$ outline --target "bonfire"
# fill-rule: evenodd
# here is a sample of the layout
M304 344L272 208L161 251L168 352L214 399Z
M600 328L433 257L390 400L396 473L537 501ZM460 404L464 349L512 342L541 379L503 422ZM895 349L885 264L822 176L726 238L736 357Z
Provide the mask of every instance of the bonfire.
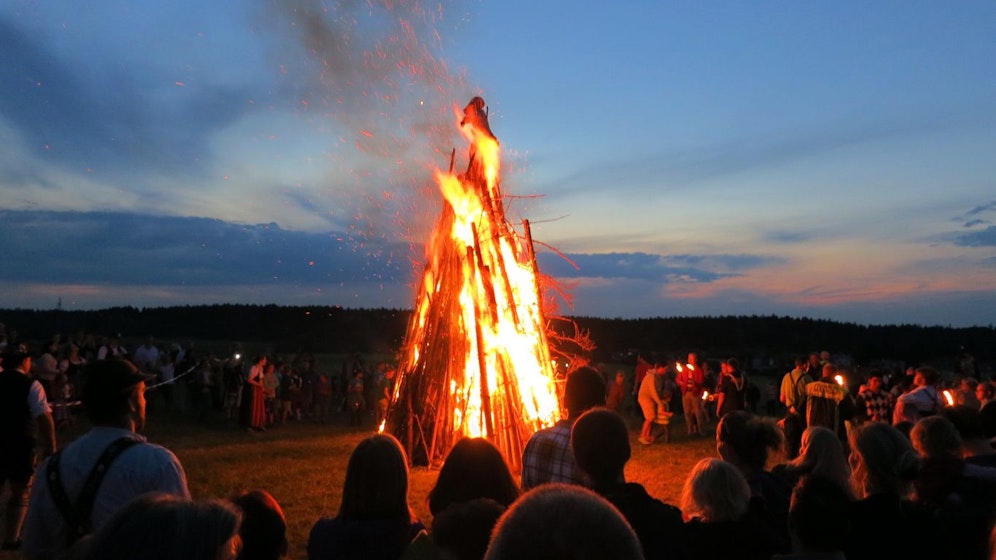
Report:
M470 145L466 171L460 175L453 172L455 150L448 171L437 171L436 178L445 201L441 216L426 247L425 268L400 359L391 408L382 428L399 437L414 464L437 466L460 437L486 437L498 447L515 473L520 470L522 449L532 432L557 422L561 413L543 312L535 255L528 221L524 221L521 236L506 218L500 183L500 144L489 128L484 100L476 96L458 116L460 129Z

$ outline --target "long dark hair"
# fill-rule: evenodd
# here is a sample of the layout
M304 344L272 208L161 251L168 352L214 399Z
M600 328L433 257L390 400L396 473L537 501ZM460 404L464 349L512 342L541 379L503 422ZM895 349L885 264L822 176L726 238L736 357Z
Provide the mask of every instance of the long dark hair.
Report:
M385 434L375 434L361 441L354 450L348 462L338 517L345 519L399 519L410 520L414 518L408 504L408 469L406 456L399 442L392 436Z
M451 504L482 498L488 498L507 508L519 496L519 489L500 451L488 440L481 438L463 438L456 443L447 456L437 478L436 484L429 493L428 498L429 509L434 516Z

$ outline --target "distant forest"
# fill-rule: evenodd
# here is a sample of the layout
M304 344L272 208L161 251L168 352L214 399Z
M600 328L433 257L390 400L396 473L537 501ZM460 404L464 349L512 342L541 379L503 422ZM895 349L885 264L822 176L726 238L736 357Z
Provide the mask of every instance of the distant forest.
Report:
M856 364L890 361L918 364L925 361L950 368L963 353L972 355L980 367L996 360L996 330L993 326L966 328L926 327L913 325L869 326L812 319L769 316L727 316L723 317L614 319L575 317L553 321L551 328L569 337L575 333L575 323L597 346L590 357L594 362L632 362L638 352L652 359L667 359L694 350L710 358L733 356L783 365L795 354L823 350L851 356ZM402 344L411 311L394 309L348 309L337 307L288 307L272 305L212 305L156 308L120 307L89 311L0 309L0 322L17 331L23 341L41 341L56 333L69 334L84 331L100 335L121 334L126 343L135 344L149 334L161 341L234 341L271 346L276 352L349 353L395 353Z

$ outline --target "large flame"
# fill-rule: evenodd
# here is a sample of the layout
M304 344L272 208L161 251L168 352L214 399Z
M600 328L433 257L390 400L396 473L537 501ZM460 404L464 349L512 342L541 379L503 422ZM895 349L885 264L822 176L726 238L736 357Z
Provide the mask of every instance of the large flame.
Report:
M426 249L426 265L403 354L394 402L399 405L404 392L426 395L427 402L412 403L408 409L415 419L391 418L394 426L407 425L409 442L418 438L411 433L418 430L430 464L443 455L460 436L486 437L496 444L514 469L518 468L522 446L530 433L559 419L560 409L542 312L535 260L527 226L524 240L506 220L500 188L500 146L487 126L481 99L475 97L462 116L461 129L471 143L468 171L458 176L451 171L438 171L435 176L446 203L441 218Z

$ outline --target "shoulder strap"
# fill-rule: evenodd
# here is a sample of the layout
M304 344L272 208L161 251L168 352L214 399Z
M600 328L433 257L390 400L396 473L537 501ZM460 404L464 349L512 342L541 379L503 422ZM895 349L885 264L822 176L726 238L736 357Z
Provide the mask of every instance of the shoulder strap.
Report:
M92 531L90 518L96 495L109 467L117 457L127 449L140 442L129 437L122 437L112 442L104 451L90 472L75 503L71 501L62 482L60 468L61 451L52 456L46 469L46 476L51 496L67 526L66 545L71 547L78 539Z

